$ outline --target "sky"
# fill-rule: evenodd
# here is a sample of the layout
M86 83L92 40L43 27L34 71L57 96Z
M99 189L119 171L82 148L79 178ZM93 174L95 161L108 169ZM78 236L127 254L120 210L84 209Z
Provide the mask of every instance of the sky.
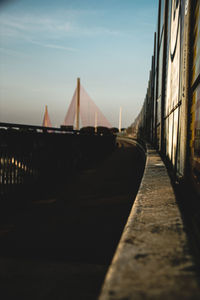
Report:
M58 127L62 124L72 98L76 85L77 78L80 77L81 83L94 102L113 126L118 128L120 107L122 107L122 127L129 127L141 109L146 92L153 49L154 32L156 31L158 0L38 0L0 0L0 122L5 122L36 125L42 124L45 107L47 105L52 125Z

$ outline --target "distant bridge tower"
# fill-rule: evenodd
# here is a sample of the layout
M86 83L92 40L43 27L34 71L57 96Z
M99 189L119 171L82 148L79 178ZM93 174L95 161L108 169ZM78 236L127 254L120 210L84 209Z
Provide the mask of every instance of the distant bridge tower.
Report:
M93 101L80 83L80 78L78 78L77 81L77 86L73 96L66 115L64 120L63 125L68 126L73 126L73 128L75 123L75 128L78 130L81 124L83 126L81 127L91 126L95 127L100 126L111 128L112 126Z
M80 78L77 78L77 85L76 100L76 128L74 129L79 130L80 128L79 122L80 120Z
M42 126L47 127L52 127L52 126L48 112L48 108L46 104L45 106L45 111L43 121Z

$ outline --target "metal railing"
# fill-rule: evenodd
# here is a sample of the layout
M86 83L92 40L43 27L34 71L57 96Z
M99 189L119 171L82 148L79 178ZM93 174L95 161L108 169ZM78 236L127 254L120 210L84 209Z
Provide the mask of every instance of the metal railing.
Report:
M104 156L111 151L112 151L115 145L115 136L103 134L82 134L78 131L73 130L69 131L64 128L50 128L38 126L21 125L17 124L0 123L0 193L1 201L5 202L9 199L16 201L29 198L31 200L40 197L48 197L54 194L57 186L69 179L74 171L81 168L87 167L88 164L97 160Z

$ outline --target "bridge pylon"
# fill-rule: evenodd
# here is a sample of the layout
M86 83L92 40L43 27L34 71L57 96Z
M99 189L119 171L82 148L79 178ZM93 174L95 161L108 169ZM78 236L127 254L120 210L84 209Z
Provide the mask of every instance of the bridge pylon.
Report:
M110 128L112 127L110 123L103 114L88 94L83 87L80 82L80 78L77 78L77 85L66 115L64 120L63 125L67 126L71 126L75 127L75 129L79 130L81 126L84 127L89 126L96 127L101 126Z

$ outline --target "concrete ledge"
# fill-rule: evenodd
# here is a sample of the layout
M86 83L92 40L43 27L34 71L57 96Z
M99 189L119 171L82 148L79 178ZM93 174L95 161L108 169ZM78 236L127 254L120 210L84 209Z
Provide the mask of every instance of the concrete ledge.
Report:
M189 251L188 243L182 220L165 166L160 157L155 150L148 148L147 153L147 158L145 170L141 185L117 249L110 267L107 274L99 299L101 300L156 299L200 299L200 289L194 263Z

